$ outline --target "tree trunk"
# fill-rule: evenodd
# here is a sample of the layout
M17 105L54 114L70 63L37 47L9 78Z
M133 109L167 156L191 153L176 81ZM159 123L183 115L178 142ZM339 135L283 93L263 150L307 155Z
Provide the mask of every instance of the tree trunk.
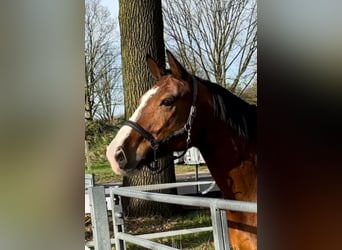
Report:
M123 186L136 186L153 184L170 183L175 182L175 171L173 161L171 157L166 157L158 161L158 164L162 164L161 168L162 167L166 168L160 173L154 173L149 170L146 166L140 171L138 175L123 178ZM176 212L179 207L169 204L164 203L160 203L138 199L132 198L124 198L123 201L123 206L125 214L126 215L135 217L156 215L169 216ZM176 194L176 189L167 189L163 190L152 191L155 192L172 194Z
M125 100L125 113L126 119L129 118L137 107L138 99L152 86L153 80L146 63L146 55L149 54L159 62L160 66L165 66L165 52L163 34L163 28L161 0L141 0L137 1L127 0L120 0L119 5L119 19L121 38L122 66L122 71ZM159 173L153 173L145 166L138 175L123 178L123 186L145 185L158 183L175 182L175 173L173 161L171 157L166 157L157 162L163 166L169 166ZM123 200L124 209L126 215L135 216L145 216L149 214L159 214L166 215L171 213L174 206L141 200L127 198ZM169 190L162 190L162 192L172 192Z

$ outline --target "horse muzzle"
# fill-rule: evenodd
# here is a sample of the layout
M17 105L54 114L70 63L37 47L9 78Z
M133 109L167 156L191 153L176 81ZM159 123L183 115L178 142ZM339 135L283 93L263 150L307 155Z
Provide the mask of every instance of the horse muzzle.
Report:
M132 151L124 147L121 143L119 144L118 145L117 141L114 141L107 147L106 156L113 170L116 174L123 175L134 175L137 171L142 163L142 158L137 155L136 151Z

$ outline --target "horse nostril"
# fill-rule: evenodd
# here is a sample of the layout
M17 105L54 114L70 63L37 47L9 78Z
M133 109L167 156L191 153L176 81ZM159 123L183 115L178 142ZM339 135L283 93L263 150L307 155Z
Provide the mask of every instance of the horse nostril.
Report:
M120 168L124 168L125 167L127 163L127 159L125 154L122 148L120 147L119 147L116 152L115 154L115 158L118 163L118 164Z

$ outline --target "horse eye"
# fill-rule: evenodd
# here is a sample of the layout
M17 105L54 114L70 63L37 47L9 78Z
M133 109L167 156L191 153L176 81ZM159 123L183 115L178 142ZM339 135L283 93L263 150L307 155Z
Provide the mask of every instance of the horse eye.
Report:
M162 100L161 105L168 106L169 106L173 105L174 101L174 99L172 98L165 98L167 99Z

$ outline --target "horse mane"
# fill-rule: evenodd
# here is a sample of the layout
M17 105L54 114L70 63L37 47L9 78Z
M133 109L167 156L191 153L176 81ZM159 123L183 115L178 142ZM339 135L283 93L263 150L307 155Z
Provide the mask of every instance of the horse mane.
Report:
M196 78L207 87L213 97L212 102L214 112L214 116L218 118L228 124L237 131L240 136L255 140L256 139L257 117L257 106L248 103L221 86L215 83L205 80Z

